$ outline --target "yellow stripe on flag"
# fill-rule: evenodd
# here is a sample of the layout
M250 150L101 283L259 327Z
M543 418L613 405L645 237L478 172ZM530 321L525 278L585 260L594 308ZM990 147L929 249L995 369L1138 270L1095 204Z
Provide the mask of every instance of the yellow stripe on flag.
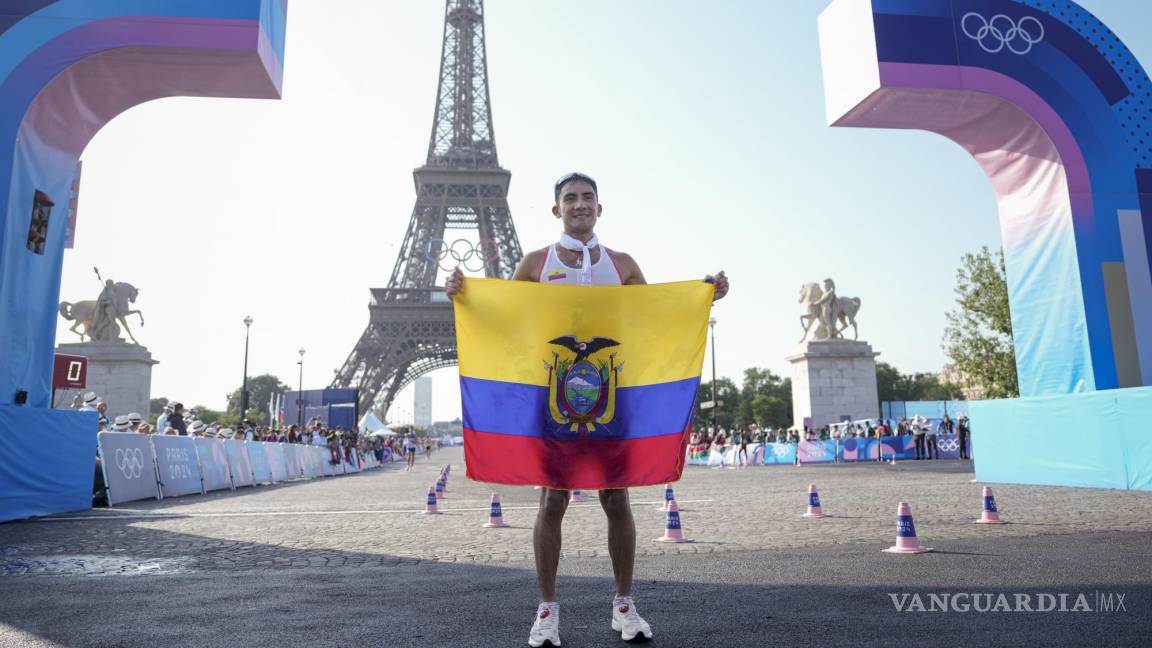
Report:
M594 358L606 358L609 353L617 353L616 364L625 363L619 374L619 387L642 386L699 377L704 357L708 322L714 286L702 281L630 286L593 286L547 285L534 282L468 278L454 301L460 375L464 377L544 386L548 386L548 372L544 362L552 363L554 351L564 359L574 354L548 341L571 334L583 342L598 336L617 340L621 344L596 354Z

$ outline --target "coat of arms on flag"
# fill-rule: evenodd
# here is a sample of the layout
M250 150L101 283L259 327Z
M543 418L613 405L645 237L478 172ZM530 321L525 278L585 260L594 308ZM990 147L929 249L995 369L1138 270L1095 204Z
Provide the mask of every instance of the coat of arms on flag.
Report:
M467 473L473 480L514 485L539 485L561 489L604 489L665 483L679 479L703 361L713 286L698 281L640 286L572 286L470 278L455 301Z

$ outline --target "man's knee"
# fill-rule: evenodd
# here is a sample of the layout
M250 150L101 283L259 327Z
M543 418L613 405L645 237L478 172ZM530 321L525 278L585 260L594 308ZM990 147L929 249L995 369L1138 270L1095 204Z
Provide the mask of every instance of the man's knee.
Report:
M602 507L609 518L627 518L631 516L631 511L627 489L607 489L599 491L599 496Z
M561 521L567 509L571 492L564 490L544 489L541 499L541 503L539 513L542 518L553 521Z

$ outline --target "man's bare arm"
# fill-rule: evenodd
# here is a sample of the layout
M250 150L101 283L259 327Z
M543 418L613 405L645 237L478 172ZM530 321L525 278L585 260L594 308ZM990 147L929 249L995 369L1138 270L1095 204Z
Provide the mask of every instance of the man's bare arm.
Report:
M636 261L629 254L618 252L612 252L612 258L621 277L622 284L627 285L641 285L648 284Z
M517 266L511 278L512 280L527 281L538 281L541 269L547 249L533 251L525 255Z

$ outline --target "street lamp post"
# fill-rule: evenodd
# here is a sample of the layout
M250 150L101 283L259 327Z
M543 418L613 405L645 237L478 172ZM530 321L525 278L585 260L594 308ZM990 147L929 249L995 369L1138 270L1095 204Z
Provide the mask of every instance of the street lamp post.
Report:
M712 429L713 435L718 434L717 415L718 405L716 387L716 358L715 335L715 326L717 321L713 316L708 322L711 334L712 350L712 377L711 386L712 408Z
M298 422L297 420L298 429L302 429L303 423L303 411L304 407L303 392L302 386L303 382L302 378L303 374L303 359L305 352L305 348L300 348L298 351L300 358L298 362L299 368L299 384L297 397L298 413Z
M245 417L249 405L247 384L248 376L249 331L253 320L250 316L246 316L243 321L246 328L245 337L244 368L241 397L240 395L240 419L241 423Z

